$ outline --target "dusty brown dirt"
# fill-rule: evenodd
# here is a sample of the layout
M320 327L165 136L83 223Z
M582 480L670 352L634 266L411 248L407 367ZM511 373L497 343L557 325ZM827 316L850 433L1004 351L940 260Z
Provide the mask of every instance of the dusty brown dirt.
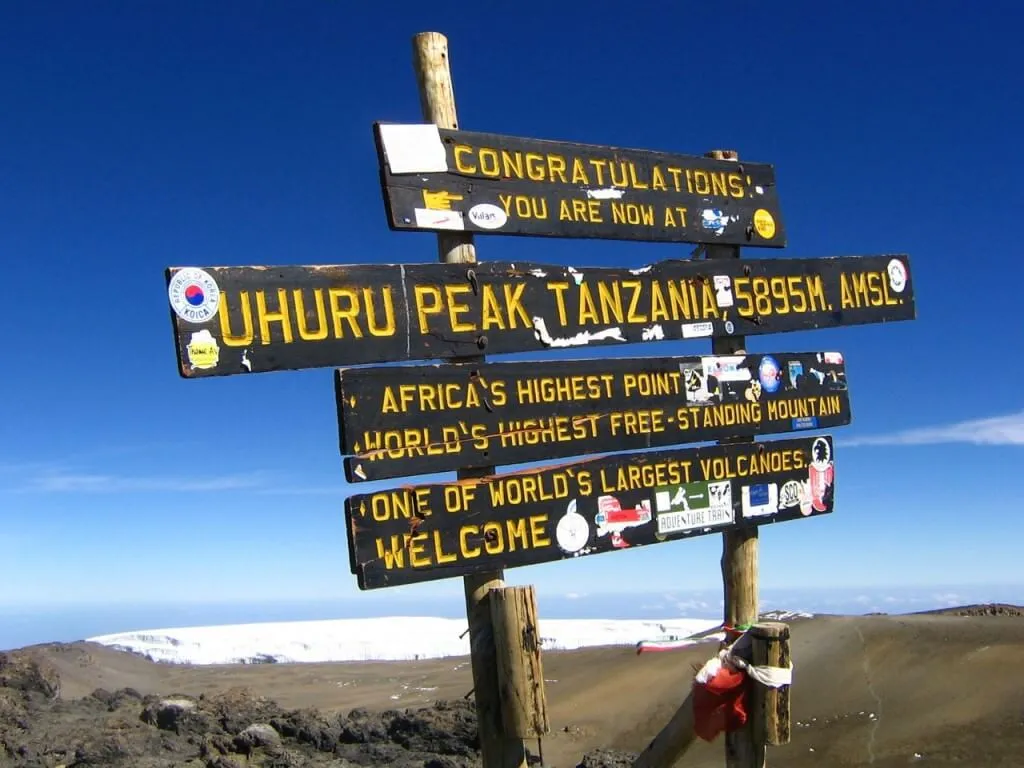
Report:
M461 698L472 688L467 658L405 662L282 664L221 667L166 666L88 643L37 646L9 655L6 670L0 669L0 745L0 766L220 766L386 765L457 766L477 764L472 708ZM792 621L793 687L793 738L789 745L770 748L768 764L805 768L825 766L1024 766L1024 615L978 610L962 615L922 614L900 616L826 617ZM543 655L552 731L542 742L546 766L569 768L596 749L639 752L671 716L687 692L694 669L716 650L713 644L667 653L637 655L632 648L602 648ZM709 744L699 742L680 764L688 766L722 766L722 740ZM593 753L587 765L611 765ZM184 698L184 705L160 704L165 698ZM36 673L25 661L39 660Z

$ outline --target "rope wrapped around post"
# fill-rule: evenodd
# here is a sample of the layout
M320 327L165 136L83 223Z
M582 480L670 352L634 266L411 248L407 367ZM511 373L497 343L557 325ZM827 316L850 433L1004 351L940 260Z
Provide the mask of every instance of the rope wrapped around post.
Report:
M738 730L751 721L759 743L775 745L788 742L789 703L788 689L792 682L793 665L788 652L788 627L765 624L751 626L730 643L726 644L697 672L692 685L695 733L706 741L713 741L720 733ZM785 648L779 654L781 661L780 665L769 664L767 658L760 664L757 656L771 656L768 650L755 649L755 643L766 645L772 638ZM785 692L784 696L768 695L768 691ZM764 687L751 686L750 681Z

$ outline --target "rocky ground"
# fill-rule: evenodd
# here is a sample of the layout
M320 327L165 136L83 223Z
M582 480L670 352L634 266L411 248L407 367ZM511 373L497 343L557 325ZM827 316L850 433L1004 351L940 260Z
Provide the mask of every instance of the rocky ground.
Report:
M464 698L473 686L467 659L309 664L165 665L91 643L50 643L0 654L0 768L158 767L225 768L323 766L455 767L480 765L473 700ZM936 614L798 619L792 622L794 670L792 742L770 749L769 764L798 768L861 766L892 768L899 766L1017 768L1024 766L1024 689L1019 671L1024 664L1024 619L1018 606L965 606ZM713 652L705 645L668 653L638 655L627 646L544 653L544 675L552 730L542 743L544 764L550 768L624 768L674 714L692 681L693 670ZM696 742L683 760L691 768L713 768L724 764L721 738L713 743Z
M92 766L147 768L298 768L306 766L394 766L398 768L463 768L480 765L475 711L467 700L440 701L431 706L376 712L361 708L336 716L311 708L288 710L243 688L208 696L145 696L130 687L112 691L97 689L88 696L68 701L60 698L60 679L55 670L29 652L0 654L0 765L24 768L82 768ZM598 750L582 759L584 768L609 768L629 761L630 754ZM540 761L530 755L531 764Z

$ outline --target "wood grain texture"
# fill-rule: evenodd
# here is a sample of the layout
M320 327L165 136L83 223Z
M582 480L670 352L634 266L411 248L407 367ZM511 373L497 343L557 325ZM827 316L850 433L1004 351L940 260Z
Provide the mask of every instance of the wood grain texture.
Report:
M771 746L779 746L789 743L791 735L790 685L777 688L765 686L755 682L751 687L751 704L750 711L756 743ZM782 622L762 622L754 625L750 630L751 646L751 662L757 666L787 668L791 665L790 627Z
M541 737L550 731L544 681L540 632L535 589L531 585L495 589L490 592L491 617L494 629L502 713L505 732L523 739Z
M443 35L435 32L424 32L413 36L413 63L416 76L423 118L444 129L459 129L447 38ZM444 263L469 264L477 262L476 251L471 233L442 232L437 235L439 261Z
M726 530L722 536L723 552L721 562L724 604L724 622L727 627L736 628L752 623L758 616L758 528ZM738 731L727 732L724 739L726 763L727 768L759 768L763 760L763 749L755 741L750 720ZM745 331L730 338L717 338L712 341L712 352L719 354L739 354L745 351ZM706 248L707 259L719 262L738 263L741 257L741 248L732 245L716 244ZM731 150L711 150L706 156L722 161L739 163L738 153ZM719 444L742 444L752 442L754 437L736 434L727 438Z

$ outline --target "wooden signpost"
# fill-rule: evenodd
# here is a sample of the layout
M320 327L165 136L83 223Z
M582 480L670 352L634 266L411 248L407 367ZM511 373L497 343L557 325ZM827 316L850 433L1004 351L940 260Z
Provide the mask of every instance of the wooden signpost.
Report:
M493 465L515 464L559 457L656 447L730 437L829 428L849 424L851 417L844 360L838 352L549 361L532 363L488 363L339 369L336 373L336 393L340 423L340 442L348 481L354 482Z
M746 336L914 320L917 306L906 254L740 260L740 246L780 248L787 243L773 167L718 150L701 156L465 132L458 127L446 39L426 32L412 40L424 124L374 124L381 193L392 230L434 233L440 263L376 263L360 254L350 264L172 267L165 273L179 375L187 379L333 367L340 450L349 483L457 470L457 480L354 493L345 502L350 570L363 590L462 576L484 768L526 768L525 740L549 732L533 587L505 588L503 569L594 555L715 533L723 534L724 625L735 629L757 621L757 536L758 526L830 514L835 506L835 448L829 430L852 420L845 359L838 351L747 352ZM569 266L533 261L476 263L475 234L614 239L701 244L706 259L667 259L639 268ZM754 695L756 724L727 736L727 766L763 766L765 745L788 741L788 690ZM603 359L564 359L578 348L709 339L711 354ZM637 761L638 766L670 766L694 739L690 698ZM753 632L756 659L788 659L788 634L759 623ZM493 363L483 356L510 352L562 353L554 359ZM502 474L496 466L539 461L545 464ZM757 436L789 433L783 439L755 442Z
M629 453L445 484L414 485L351 496L346 500L346 519L349 536L350 562L363 590L591 555L711 533L753 523L769 524L832 512L834 471L832 438L828 435L757 443Z
M773 167L763 164L738 165L706 157L443 129L431 124L377 124L374 129L388 221L393 230L467 231L476 234L492 234L730 244L781 247L786 244Z
M236 375L268 371L435 359L457 359L476 355L571 349L585 346L743 336L914 319L915 303L908 256L900 254L809 259L773 259L725 262L672 260L634 269L521 263L203 267L176 267L167 270L180 374L186 377Z

